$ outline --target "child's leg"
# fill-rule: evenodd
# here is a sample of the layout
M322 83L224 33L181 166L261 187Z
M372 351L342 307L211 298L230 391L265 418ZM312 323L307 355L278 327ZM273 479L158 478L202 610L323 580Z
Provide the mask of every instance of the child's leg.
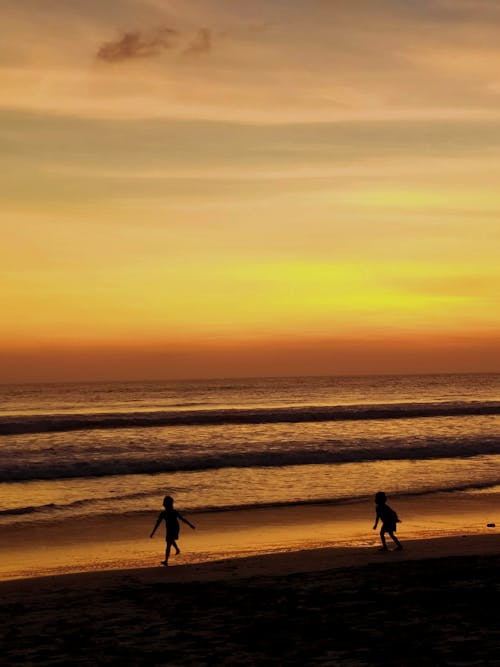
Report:
M165 561L163 561L164 566L165 565L168 565L169 556L170 556L171 547L171 543L169 542L167 542L166 546L165 557Z
M176 541L173 541L172 543L172 547L173 545L176 551L176 554L179 554L180 552L180 550L178 546Z
M389 534L391 538L397 546L397 550L402 550L403 547L402 546L398 539L391 530L390 532L389 530Z
M385 537L385 530L382 528L380 532L380 536L384 550L387 550L387 547Z

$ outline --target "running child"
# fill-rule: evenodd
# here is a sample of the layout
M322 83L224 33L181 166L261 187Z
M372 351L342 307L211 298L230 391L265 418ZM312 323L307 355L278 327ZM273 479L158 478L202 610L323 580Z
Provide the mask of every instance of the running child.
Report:
M193 529L196 527L186 519L173 507L174 501L172 497L167 495L163 501L164 510L160 512L157 521L149 537L152 538L162 521L165 521L166 531L166 543L165 560L161 563L167 567L172 545L174 547L176 556L181 552L177 544L180 528L179 523L179 519L188 525Z
M401 544L395 535L397 525L400 521L396 512L390 507L386 503L387 498L385 493L380 491L376 493L375 497L376 511L376 520L373 529L376 530L379 520L382 522L380 533L380 537L382 542L382 548L385 552L388 550L385 537L385 533L388 533L391 538L396 545L396 550L402 550L403 548Z

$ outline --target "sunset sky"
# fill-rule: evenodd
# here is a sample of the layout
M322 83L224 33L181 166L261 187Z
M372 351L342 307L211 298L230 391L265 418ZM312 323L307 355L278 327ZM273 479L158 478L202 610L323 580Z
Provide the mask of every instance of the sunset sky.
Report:
M500 39L500 1L492 0L94 0L2 0L2 42L0 46L1 288L0 381L123 379L345 373L500 371Z

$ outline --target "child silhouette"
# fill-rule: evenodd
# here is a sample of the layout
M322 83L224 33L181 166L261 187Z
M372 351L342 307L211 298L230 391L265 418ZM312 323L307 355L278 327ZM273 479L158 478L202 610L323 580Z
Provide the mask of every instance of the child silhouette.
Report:
M383 523L380 532L380 536L382 543L382 550L386 551L388 550L385 537L385 533L388 533L391 538L396 545L396 550L402 550L403 548L400 542L394 534L396 531L396 525L400 520L396 512L390 507L386 503L387 498L385 492L380 491L375 494L376 514L376 520L373 529L376 530L379 520Z
M177 544L179 536L179 519L188 525L193 529L196 527L186 519L173 507L174 501L171 496L165 496L163 503L164 510L160 512L157 521L149 537L152 538L160 524L164 519L166 527L166 545L165 560L161 563L167 567L172 545L174 547L176 555L181 552Z

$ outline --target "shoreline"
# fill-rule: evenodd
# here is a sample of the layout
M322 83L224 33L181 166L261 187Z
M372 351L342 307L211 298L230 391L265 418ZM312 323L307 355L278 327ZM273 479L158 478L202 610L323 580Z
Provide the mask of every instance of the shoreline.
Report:
M256 555L232 557L193 563L173 564L168 567L163 566L122 568L34 576L0 581L0 593L11 589L17 591L22 587L52 585L80 584L84 585L133 577L143 583L160 580L172 583L216 581L232 578L277 577L295 574L347 568L362 568L373 564L390 565L407 561L443 559L475 556L500 555L500 533L425 538L406 540L402 551L397 551L390 543L388 552L382 552L378 546L360 547L338 546L326 546L287 551L264 553Z
M196 531L182 526L179 544L182 552L179 557L172 557L171 568L194 566L221 560L234 560L273 554L331 549L336 553L343 549L351 553L357 549L375 549L380 544L378 532L372 530L374 515L373 502L332 505L327 504L256 508L222 512L190 513L185 515L196 525ZM42 576L62 576L70 573L141 569L158 566L163 557L165 545L163 533L159 530L153 541L148 537L157 516L157 511L137 516L88 517L68 521L4 527L0 530L0 582ZM394 499L394 506L403 521L398 527L398 536L404 545L413 540L418 541L434 538L488 537L500 533L500 494L455 492L435 494L427 497L399 497ZM496 527L488 528L487 523L494 523Z

